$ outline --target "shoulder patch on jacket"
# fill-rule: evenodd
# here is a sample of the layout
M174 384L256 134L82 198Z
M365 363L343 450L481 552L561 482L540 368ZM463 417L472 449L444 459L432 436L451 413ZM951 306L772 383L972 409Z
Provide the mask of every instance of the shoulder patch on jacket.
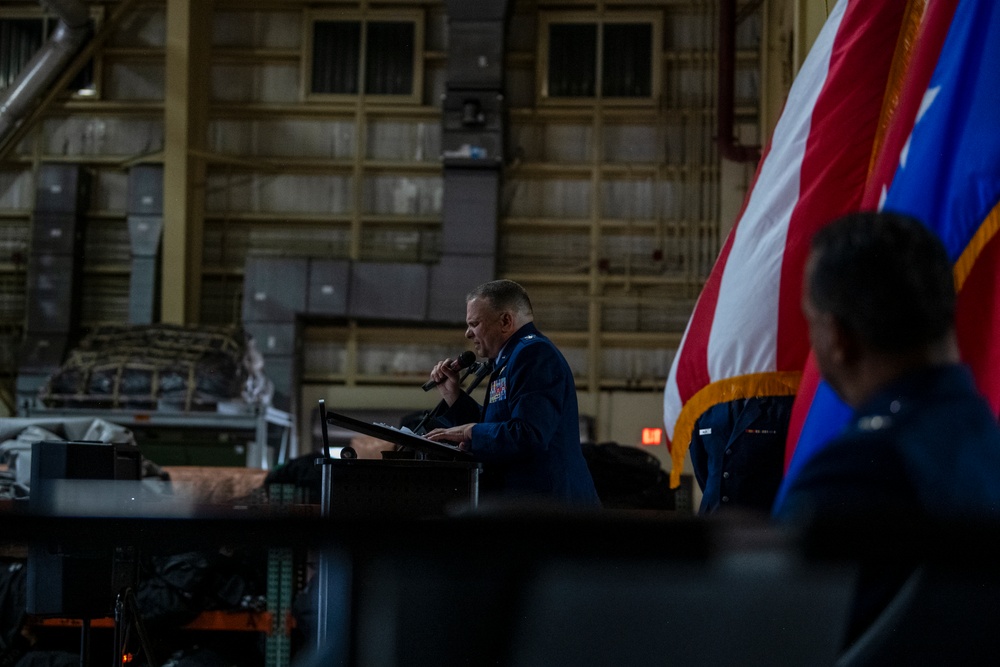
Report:
M490 388L489 404L502 400L506 400L506 376L501 376L494 381Z

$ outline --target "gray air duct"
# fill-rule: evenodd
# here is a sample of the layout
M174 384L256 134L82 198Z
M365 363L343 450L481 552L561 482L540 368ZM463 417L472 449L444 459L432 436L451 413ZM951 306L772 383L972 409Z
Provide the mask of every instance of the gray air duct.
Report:
M76 0L48 0L40 3L45 9L59 17L59 22L50 39L33 57L20 73L12 85L0 93L0 143L7 135L27 113L40 95L44 93L78 51L91 32L90 15L86 3Z

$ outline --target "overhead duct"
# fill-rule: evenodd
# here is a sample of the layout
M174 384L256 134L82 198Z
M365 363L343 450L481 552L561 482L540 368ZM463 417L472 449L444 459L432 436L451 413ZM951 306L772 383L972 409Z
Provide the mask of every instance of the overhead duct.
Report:
M4 139L7 135L30 110L32 105L47 89L71 60L91 33L90 14L86 3L76 0L46 0L39 3L60 19L50 39L39 50L19 74L13 84L0 93L0 142Z
M128 214L127 219L131 250L131 263L129 309L129 323L140 325L156 323L159 318L159 269L161 261L160 250L163 226L163 166L155 164L134 165L128 173Z
M719 0L718 66L717 89L718 94L717 127L717 144L722 158L738 162L759 162L762 148L758 145L740 145L734 135L735 113L736 30L739 23L747 14L748 10L754 10L761 4L760 0L754 0L738 15L736 0Z
M505 105L504 100L504 48L510 0L447 0L448 24L448 68L445 94L442 101L442 140L443 188L441 242L441 261L431 269L428 319L438 322L459 323L464 321L464 296L472 287L495 277L501 176L504 160Z
M23 344L19 354L19 365L16 386L19 411L33 404L38 391L50 375L57 370L77 331L81 305L84 225L91 195L90 171L79 165L62 163L42 163L38 169L27 277L27 309Z

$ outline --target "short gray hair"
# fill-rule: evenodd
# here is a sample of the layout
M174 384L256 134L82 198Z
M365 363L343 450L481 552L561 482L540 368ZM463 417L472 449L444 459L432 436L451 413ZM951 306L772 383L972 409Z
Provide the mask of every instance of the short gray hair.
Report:
M521 285L511 280L502 279L487 282L480 285L467 295L466 302L470 301L475 298L482 298L488 300L493 308L498 311L513 311L521 317L531 318L533 314L531 303L527 293Z

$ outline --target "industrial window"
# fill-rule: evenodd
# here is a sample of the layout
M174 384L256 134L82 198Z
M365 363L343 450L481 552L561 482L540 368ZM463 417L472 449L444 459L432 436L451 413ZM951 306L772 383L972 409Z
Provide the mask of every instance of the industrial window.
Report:
M0 91L8 88L58 25L58 18L39 15L37 16L0 16ZM81 69L67 86L67 90L77 96L92 97L96 95L95 70L92 59Z
M305 94L308 99L327 99L361 95L393 101L420 101L423 66L422 59L423 25L421 12L394 12L390 14L371 13L361 16L332 12L314 12L308 18L308 43L309 63Z
M6 89L13 83L17 76L34 54L41 47L44 31L42 19L0 19L0 89Z
M604 101L627 103L650 103L658 97L660 86L661 19L655 14L631 14L627 17L597 19L578 15L542 14L539 35L539 66L540 96L543 102Z

